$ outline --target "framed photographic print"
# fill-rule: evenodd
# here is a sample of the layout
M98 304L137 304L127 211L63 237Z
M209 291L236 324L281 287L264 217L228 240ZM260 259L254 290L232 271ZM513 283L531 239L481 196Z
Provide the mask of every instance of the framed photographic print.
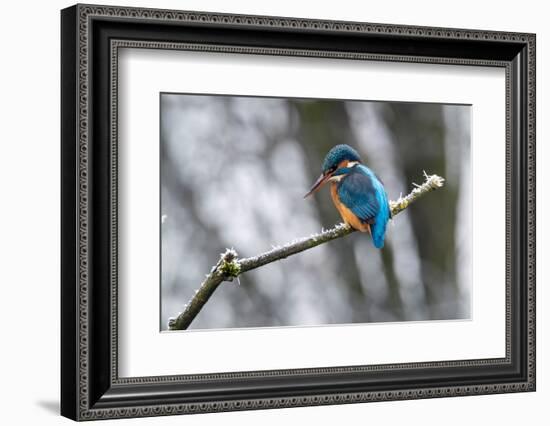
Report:
M133 417L527 391L535 391L535 35L531 34L86 5L76 5L61 11L62 85L62 372L61 413L75 420Z

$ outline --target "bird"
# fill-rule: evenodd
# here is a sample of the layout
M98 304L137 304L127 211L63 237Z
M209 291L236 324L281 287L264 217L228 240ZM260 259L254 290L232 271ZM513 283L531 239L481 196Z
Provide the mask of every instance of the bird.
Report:
M304 198L308 197L319 189L327 182L331 183L331 194L333 202L344 222L356 230L363 232L368 232L371 236L374 246L379 249L383 248L384 244L387 223L391 217L391 212L386 191L382 182L370 168L363 164L359 155L355 149L345 144L339 144L330 149L323 162L321 174Z

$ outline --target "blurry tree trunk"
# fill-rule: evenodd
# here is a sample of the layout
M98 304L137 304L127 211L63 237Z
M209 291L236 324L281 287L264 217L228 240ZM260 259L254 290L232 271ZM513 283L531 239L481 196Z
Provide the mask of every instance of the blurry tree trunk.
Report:
M387 310L394 313L396 320L404 320L403 302L401 298L400 289L400 284L395 272L395 266L393 260L393 246L389 244L381 251L382 262L384 266L383 270L384 270L386 277L388 296L386 300Z
M422 278L427 304L430 310L431 319L437 319L443 315L438 308L440 301L440 290L447 288L446 283L456 287L456 282L449 283L456 275L454 258L455 242L455 233L457 189L448 185L446 189L439 197L437 212L430 211L434 205L421 203L415 208L408 212L412 222L415 235L417 240L420 259L430 259L430 264L422 262ZM394 133L394 139L401 153L401 167L408 181L412 182L418 174L419 163L423 169L442 175L446 175L445 151L445 131L441 109L438 105L428 106L420 109L410 104L391 103L387 105L386 121L390 130ZM455 316L456 312L446 312L446 317ZM428 216L430 221L425 221Z

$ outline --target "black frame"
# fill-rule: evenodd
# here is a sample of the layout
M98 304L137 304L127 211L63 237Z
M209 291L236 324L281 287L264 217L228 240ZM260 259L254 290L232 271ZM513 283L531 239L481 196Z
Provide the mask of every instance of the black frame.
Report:
M61 146L62 180L61 390L61 414L76 420L283 407L525 391L535 391L535 35L531 34L251 16L83 5L76 5L61 12L62 88ZM507 349L505 358L370 366L353 366L313 369L179 376L119 378L117 366L117 215L116 91L117 87L117 52L120 47L210 50L248 54L316 56L358 60L376 60L494 66L506 68L507 137L506 146L506 221Z

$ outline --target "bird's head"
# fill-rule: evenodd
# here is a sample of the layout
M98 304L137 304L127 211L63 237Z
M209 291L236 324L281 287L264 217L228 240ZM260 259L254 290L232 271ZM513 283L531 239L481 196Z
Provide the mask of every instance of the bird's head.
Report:
M361 162L360 158L356 150L349 146L344 144L340 144L333 147L327 154L322 165L322 173L310 190L304 197L304 198L310 195L320 188L325 183L332 180L340 180L345 174L349 173L352 167L356 164Z

